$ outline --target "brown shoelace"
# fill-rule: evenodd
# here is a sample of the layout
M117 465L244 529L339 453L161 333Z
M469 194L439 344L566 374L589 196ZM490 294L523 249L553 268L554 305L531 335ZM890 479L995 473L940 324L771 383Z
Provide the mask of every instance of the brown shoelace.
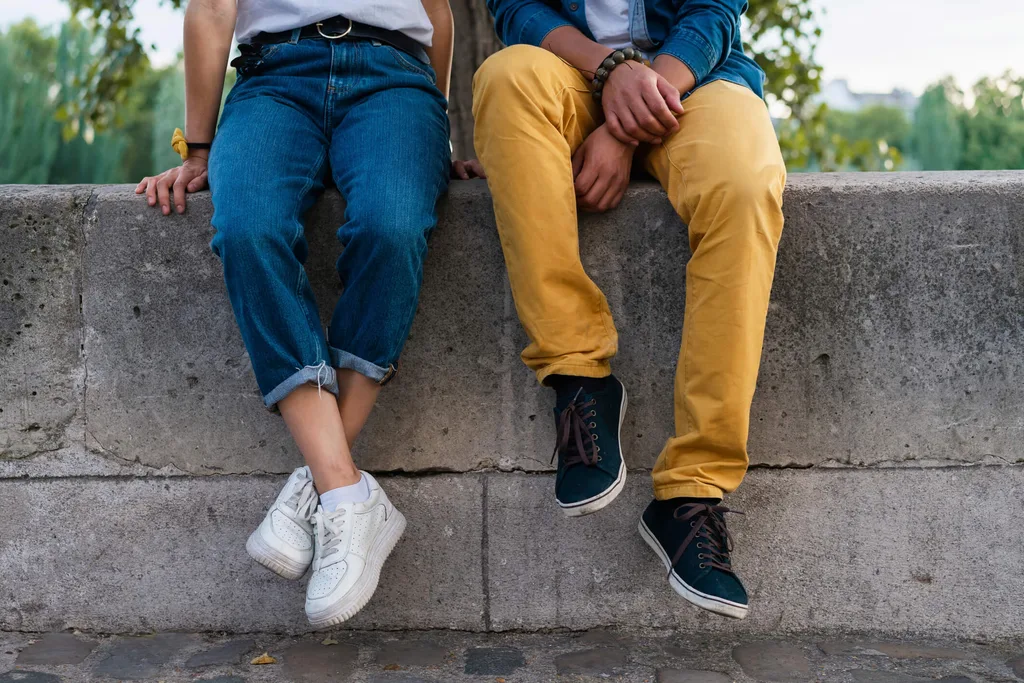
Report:
M560 450L566 453L564 464L567 467L580 463L589 466L595 466L600 459L599 453L600 449L596 442L598 437L590 431L596 427L596 423L588 421L597 415L593 409L597 401L592 398L584 402L578 402L579 392L560 414L557 430L556 445L551 459L553 463Z
M689 521L692 528L689 534L677 550L669 568L669 574L691 542L697 539L697 548L702 549L697 558L701 561L700 568L713 568L734 574L729 555L732 550L732 539L727 529L724 518L725 513L744 514L720 505L712 505L704 503L689 503L678 506L672 516L681 523Z

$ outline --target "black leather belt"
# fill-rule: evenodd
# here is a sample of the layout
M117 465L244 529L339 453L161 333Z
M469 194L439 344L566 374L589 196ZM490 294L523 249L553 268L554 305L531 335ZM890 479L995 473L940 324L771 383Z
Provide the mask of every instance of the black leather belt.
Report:
M422 45L405 34L398 31L384 29L353 21L344 17L338 16L305 26L300 31L299 39L354 40L374 40L382 42L409 54L424 63L429 64L429 59ZM253 37L252 44L281 43L292 41L293 30L272 33L262 32Z

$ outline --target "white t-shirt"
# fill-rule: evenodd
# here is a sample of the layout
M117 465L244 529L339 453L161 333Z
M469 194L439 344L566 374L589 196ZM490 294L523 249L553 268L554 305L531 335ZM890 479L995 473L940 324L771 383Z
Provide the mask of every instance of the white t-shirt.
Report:
M375 0L368 2L357 0L237 0L236 40L240 43L245 43L260 32L279 32L298 28L336 16L342 16L361 23L384 29L399 31L427 47L431 45L433 28L420 0Z
M632 46L632 42L630 34L630 0L585 0L585 13L587 24L594 37L595 41L614 50Z

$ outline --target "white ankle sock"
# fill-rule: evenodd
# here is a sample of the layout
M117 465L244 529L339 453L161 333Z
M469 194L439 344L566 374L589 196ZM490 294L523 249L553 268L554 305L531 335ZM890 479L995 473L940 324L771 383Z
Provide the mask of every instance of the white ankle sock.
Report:
M366 478L360 474L360 480L354 484L329 490L320 495L320 502L325 511L331 512L335 511L341 503L360 503L369 499L370 495L370 489L369 484Z

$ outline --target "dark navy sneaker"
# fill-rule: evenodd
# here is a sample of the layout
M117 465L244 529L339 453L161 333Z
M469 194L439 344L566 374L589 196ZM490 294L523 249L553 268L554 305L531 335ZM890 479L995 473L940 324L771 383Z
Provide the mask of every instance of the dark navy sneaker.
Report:
M620 434L627 404L626 392L621 382L613 376L598 379L566 376L554 376L548 379L557 394L555 411L557 441L552 461L557 457L556 498L558 504L568 516L581 516L597 512L611 503L622 490L626 477L626 469L621 452Z
M745 618L748 611L748 598L745 588L731 566L730 557L732 541L725 524L724 513L733 512L715 500L677 498L665 501L654 500L644 512L639 523L640 534L661 560L668 572L669 583L675 591L688 601L700 607L718 614L739 619Z

